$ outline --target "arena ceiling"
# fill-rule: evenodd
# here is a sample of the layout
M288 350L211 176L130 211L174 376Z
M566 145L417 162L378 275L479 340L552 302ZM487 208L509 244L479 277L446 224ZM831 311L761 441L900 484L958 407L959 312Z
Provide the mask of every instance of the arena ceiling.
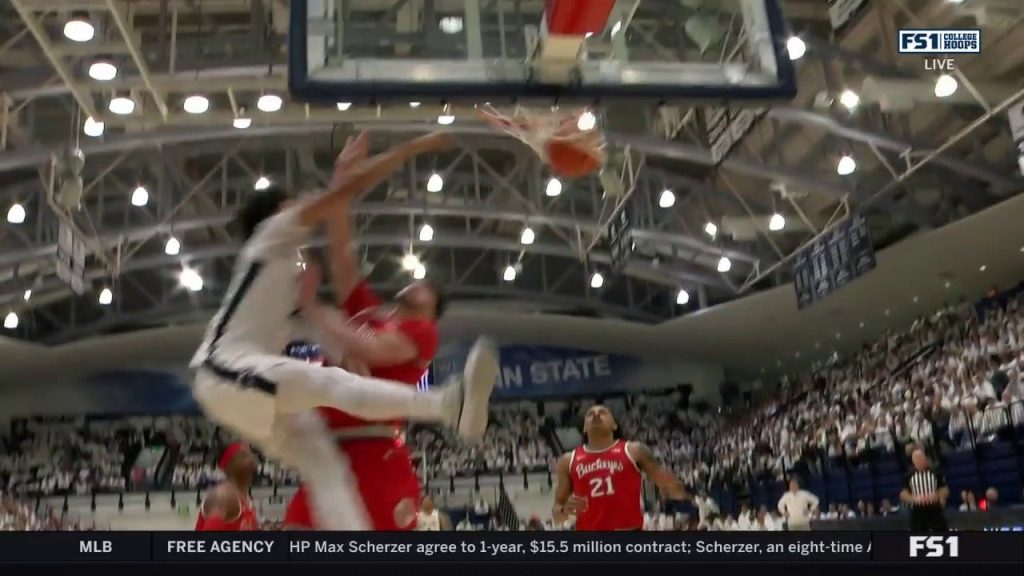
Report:
M1020 98L1024 68L1024 11L1018 1L897 0L870 3L854 22L833 34L825 2L783 1L792 29L807 42L808 53L797 62L799 93L794 101L772 107L725 162L716 168L707 147L693 138L688 107L609 106L608 141L617 149L629 149L639 169L636 193L641 210L636 253L620 277L608 274L609 255L599 249L585 261L581 255L603 229L608 210L596 179L568 182L559 198L545 196L546 169L521 143L494 135L473 120L471 109L456 108L458 149L418 160L362 201L357 208L365 271L379 288L392 291L409 280L398 261L410 248L459 301L499 302L513 309L608 317L657 323L788 283L791 253L848 211L865 211L878 249L992 206L1023 190L1004 108ZM375 148L435 128L441 103L360 105L345 109L288 102L286 58L288 2L272 0L0 0L0 207L22 204L28 217L20 225L0 221L0 312L15 311L20 321L8 334L40 343L61 343L93 335L204 318L220 299L238 248L225 227L260 175L295 190L323 185L340 141L357 129L373 129ZM894 45L897 28L982 28L985 48L979 55L957 58L962 88L950 98L938 99L920 58L900 57ZM60 222L73 225L87 240L86 291L77 297L54 273ZM73 144L85 153L82 209L69 212L50 196L52 165ZM428 2L439 16L463 2L396 0L351 5L386 26L406 1ZM250 129L234 129L231 121L261 94L273 92L286 98L280 113L255 115ZM67 41L60 31L74 10L87 10L98 26L98 39L84 44ZM89 78L88 66L102 56L118 63L117 78L106 83ZM211 111L197 116L181 110L184 97L200 92L210 97ZM129 117L107 113L107 102L115 95L130 95L138 107ZM657 48L659 28L677 24L636 20L628 24ZM183 291L177 277L186 264L202 274L203 291ZM838 176L835 162L845 153L857 158L857 172ZM89 115L105 122L102 137L83 135L82 124ZM426 181L434 171L445 177L441 193L426 192ZM838 101L847 88L861 96L852 112ZM150 196L145 206L133 206L132 194L142 184ZM658 198L666 187L675 192L675 205L661 209ZM783 231L768 230L773 211L787 216ZM604 271L605 286L590 288L590 273ZM519 243L524 225L537 233L531 245ZM431 242L418 240L424 222L435 229ZM180 254L164 253L171 236L180 242ZM502 280L509 264L519 264L514 282ZM104 287L113 289L111 305L97 302ZM708 220L720 227L715 239L703 232ZM723 254L733 263L728 273L716 270ZM688 304L676 304L680 288L692 295Z

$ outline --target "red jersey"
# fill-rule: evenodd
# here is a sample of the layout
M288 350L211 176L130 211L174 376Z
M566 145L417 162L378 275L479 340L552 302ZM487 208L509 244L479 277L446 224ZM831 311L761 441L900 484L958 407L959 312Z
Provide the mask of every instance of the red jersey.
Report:
M643 528L642 495L642 475L635 463L627 452L627 441L618 440L607 448L599 451L588 450L585 446L579 446L570 455L570 477L573 494L587 501L586 507L577 514L576 529L586 531L636 530Z
M234 519L226 520L218 518L206 519L201 506L197 519L195 529L197 531L254 531L258 529L258 519L250 501L246 498L239 498L239 504L240 512Z
M407 363L379 368L373 368L369 371L373 377L400 382L415 386L426 371L437 350L438 338L435 322L421 319L403 320L376 317L366 312L381 305L383 300L365 283L359 282L343 306L351 321L370 328L379 333L391 331L401 332L416 345L418 353L417 358ZM319 409L330 429L346 428L367 424L367 422L337 409L325 407Z

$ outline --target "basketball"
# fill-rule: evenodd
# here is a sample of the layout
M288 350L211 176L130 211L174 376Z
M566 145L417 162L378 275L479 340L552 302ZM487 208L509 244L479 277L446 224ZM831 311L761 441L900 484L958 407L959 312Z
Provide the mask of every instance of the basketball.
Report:
M600 148L592 146L585 140L568 140L552 139L545 144L546 159L555 174L567 178L578 178L591 174L600 168L604 162L604 155Z

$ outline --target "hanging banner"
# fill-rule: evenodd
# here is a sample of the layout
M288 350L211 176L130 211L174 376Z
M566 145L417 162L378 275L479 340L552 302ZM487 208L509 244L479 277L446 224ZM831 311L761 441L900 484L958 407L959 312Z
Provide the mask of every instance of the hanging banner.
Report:
M1008 110L1010 125L1020 171L1024 176L1024 102L1018 102Z

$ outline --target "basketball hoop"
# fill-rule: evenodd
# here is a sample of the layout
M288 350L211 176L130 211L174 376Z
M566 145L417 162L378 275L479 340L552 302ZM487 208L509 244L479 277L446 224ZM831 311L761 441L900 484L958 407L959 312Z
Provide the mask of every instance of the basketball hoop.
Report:
M532 148L552 169L556 175L568 178L576 178L588 175L600 169L606 161L603 133L598 129L594 113L587 109L562 112L555 107L549 111L517 105L511 115L506 115L489 105L476 105L476 111L481 118L497 129L520 140Z

